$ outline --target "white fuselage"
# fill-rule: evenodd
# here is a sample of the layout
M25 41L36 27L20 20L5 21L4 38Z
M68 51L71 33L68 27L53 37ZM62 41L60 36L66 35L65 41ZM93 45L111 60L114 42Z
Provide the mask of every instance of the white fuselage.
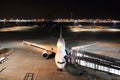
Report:
M57 45L57 49L55 58L55 62L57 66L59 69L63 69L66 63L66 62L65 58L64 58L66 54L65 49L65 42L63 38L61 36L58 40Z

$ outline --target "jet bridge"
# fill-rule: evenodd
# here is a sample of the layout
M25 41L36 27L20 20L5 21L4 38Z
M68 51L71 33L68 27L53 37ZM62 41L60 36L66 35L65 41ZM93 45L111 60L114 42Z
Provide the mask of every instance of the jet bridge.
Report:
M79 50L71 50L71 56L69 60L67 60L73 64L77 64L81 66L87 67L92 69L101 71L106 72L111 74L120 75L120 59L118 59L111 57L97 54L84 51L82 51L78 49Z

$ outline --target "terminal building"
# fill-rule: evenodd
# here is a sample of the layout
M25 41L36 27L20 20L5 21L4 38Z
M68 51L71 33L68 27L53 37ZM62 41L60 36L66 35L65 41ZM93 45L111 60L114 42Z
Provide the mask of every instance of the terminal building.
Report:
M104 72L111 74L118 75L120 75L120 59L118 59L106 56L93 53L82 51L78 49L74 50L72 48L71 52L71 56L69 60L68 61L74 64L78 64L78 65L86 67L92 69Z

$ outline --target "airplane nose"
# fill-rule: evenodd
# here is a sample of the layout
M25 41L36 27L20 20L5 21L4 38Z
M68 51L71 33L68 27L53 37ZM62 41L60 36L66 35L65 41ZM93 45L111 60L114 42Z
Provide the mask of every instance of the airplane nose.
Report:
M63 62L57 61L57 66L59 69L63 69L66 63L65 61Z

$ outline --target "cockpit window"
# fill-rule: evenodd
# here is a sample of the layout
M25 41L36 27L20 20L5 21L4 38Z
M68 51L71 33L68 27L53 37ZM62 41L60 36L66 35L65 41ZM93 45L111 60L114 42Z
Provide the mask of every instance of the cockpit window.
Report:
M56 63L63 64L66 62L59 62L59 61Z

